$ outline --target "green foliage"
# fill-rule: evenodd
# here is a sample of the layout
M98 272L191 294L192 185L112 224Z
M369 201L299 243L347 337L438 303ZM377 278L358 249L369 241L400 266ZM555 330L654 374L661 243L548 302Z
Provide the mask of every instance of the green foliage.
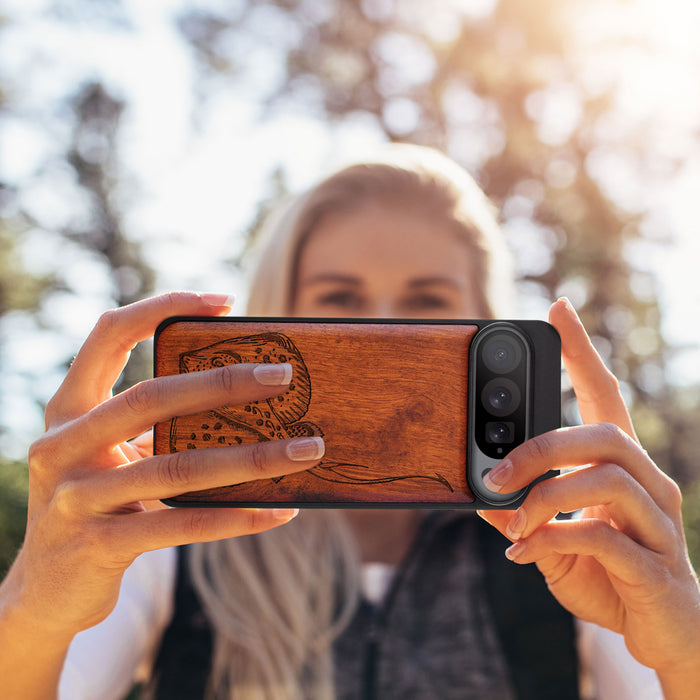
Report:
M22 230L15 226L16 222L0 220L0 316L10 310L35 310L42 296L52 287L52 280L48 277L39 277L31 275L24 271L20 263L17 245L22 235Z
M0 580L14 559L23 539L26 525L27 496L28 488L28 476L26 464L19 462L0 461Z
M700 571L700 479L699 479L684 489L683 512L683 516L688 548L693 565L696 571Z

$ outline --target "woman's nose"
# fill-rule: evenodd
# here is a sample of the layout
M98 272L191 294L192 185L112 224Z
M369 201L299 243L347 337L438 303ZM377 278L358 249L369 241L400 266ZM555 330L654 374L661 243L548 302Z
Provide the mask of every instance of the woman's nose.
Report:
M370 306L369 315L374 318L397 318L399 314L395 304L392 299L377 299Z

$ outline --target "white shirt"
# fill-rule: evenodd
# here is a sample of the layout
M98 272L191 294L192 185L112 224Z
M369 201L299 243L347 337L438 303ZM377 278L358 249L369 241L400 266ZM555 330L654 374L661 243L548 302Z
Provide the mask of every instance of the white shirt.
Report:
M172 615L176 575L177 557L175 549L163 549L142 554L133 562L124 575L117 604L111 614L101 623L76 635L69 649L59 684L58 700L107 700L124 698L137 680L146 677L162 635Z
M144 553L125 572L118 601L112 613L101 623L76 635L68 653L59 685L59 700L118 700L124 697L135 682L147 677L163 633L172 616L177 560L175 548ZM584 689L587 696L602 700L663 700L663 695L655 672L636 661L629 653L622 636L593 624L577 620L577 645L582 668L582 675L593 687ZM396 568L383 564L365 564L362 573L364 595L376 604L382 600L391 582Z

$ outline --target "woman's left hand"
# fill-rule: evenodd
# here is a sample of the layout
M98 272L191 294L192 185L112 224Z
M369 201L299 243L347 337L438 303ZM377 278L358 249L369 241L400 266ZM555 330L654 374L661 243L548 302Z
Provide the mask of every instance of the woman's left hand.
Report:
M484 480L489 488L505 493L516 491L551 469L575 469L535 484L518 511L483 511L479 514L516 543L507 550L507 556L517 563L535 563L544 576L551 592L573 615L623 634L629 651L639 662L656 669L668 698L690 697L700 686L700 588L688 556L681 517L681 494L677 485L656 466L638 442L616 378L606 369L569 302L561 299L550 308L550 321L561 335L563 360L575 391L584 425L556 430L534 438L517 447ZM558 512L568 512L581 509L581 518L567 521L552 520Z

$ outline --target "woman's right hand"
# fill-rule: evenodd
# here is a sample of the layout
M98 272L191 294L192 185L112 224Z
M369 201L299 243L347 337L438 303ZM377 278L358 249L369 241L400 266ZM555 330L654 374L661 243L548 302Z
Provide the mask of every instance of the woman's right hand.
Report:
M46 433L32 445L29 456L30 484L27 528L23 547L0 591L0 610L9 608L49 636L68 638L105 618L116 604L123 572L143 551L197 541L206 541L259 532L288 521L297 513L292 509L149 509L147 501L171 497L184 492L291 473L316 465L323 453L323 442L318 438L302 438L143 457L143 449L126 442L158 422L228 404L244 403L277 395L289 385L280 365L241 365L148 380L112 397L112 389L134 345L151 336L161 320L172 315L214 315L228 312L225 296L175 292L104 313L81 349L62 384L46 409Z

